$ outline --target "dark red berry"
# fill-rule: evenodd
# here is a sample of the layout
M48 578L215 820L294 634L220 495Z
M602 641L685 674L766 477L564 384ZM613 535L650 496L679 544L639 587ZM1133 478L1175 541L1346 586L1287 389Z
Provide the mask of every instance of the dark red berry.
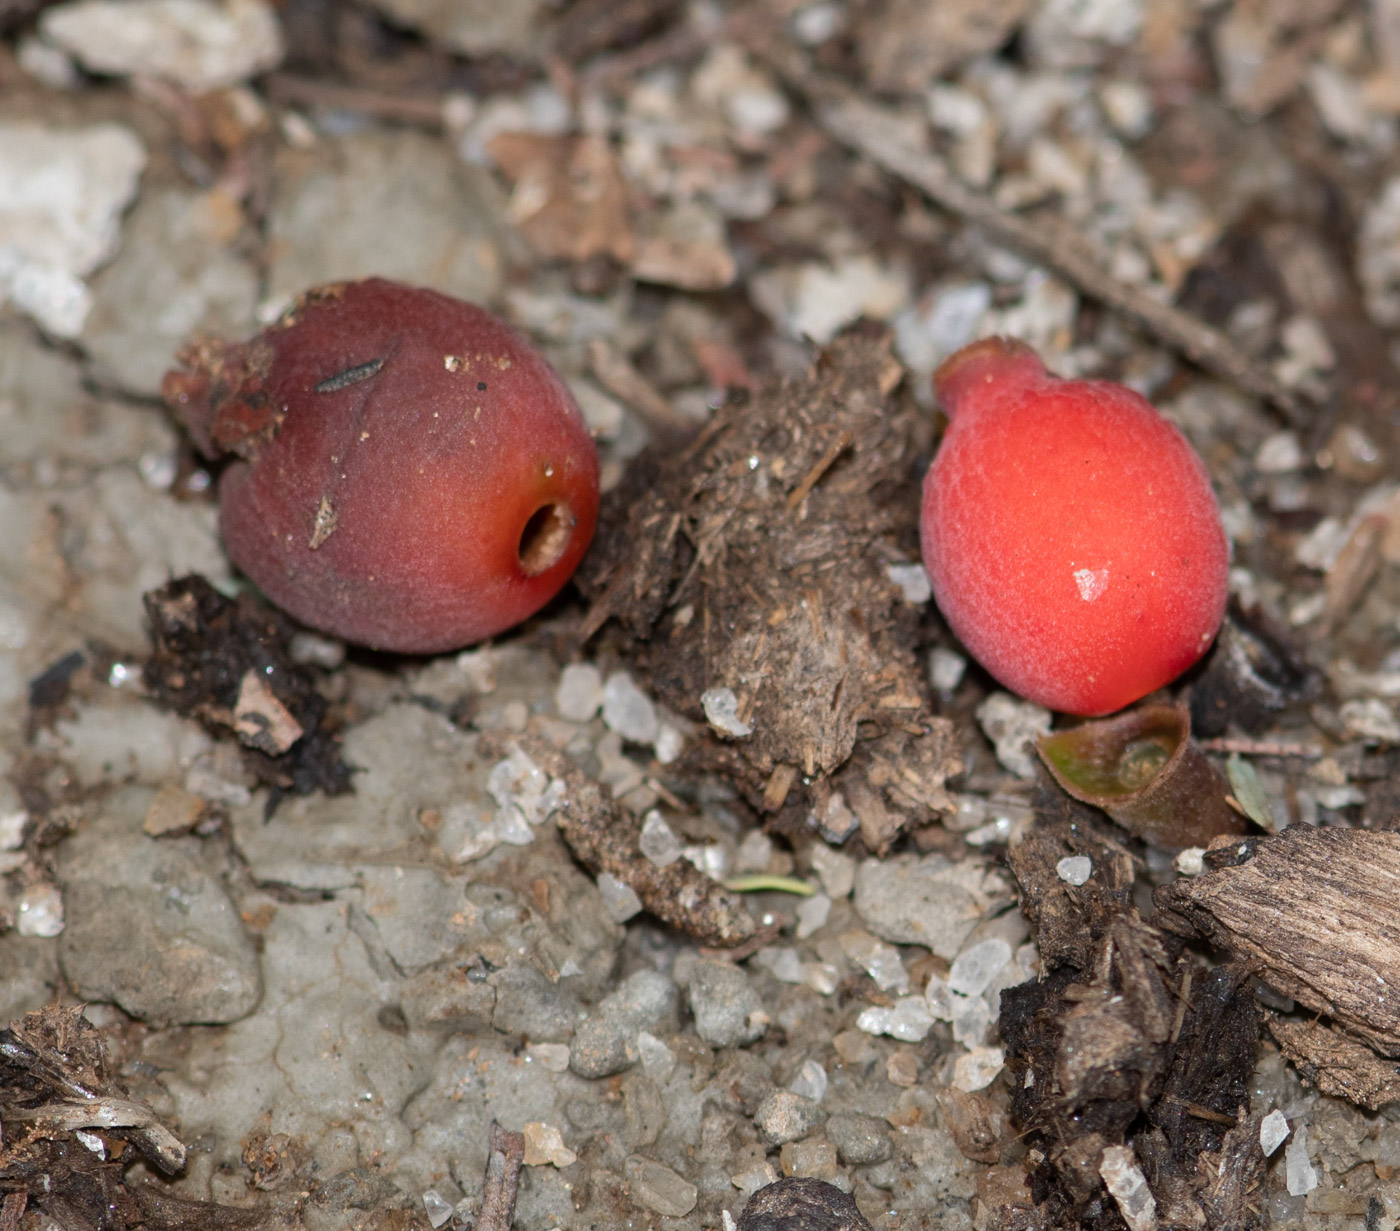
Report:
M235 455L220 479L221 525L229 557L270 599L311 627L384 651L427 653L456 648L496 634L534 613L560 590L576 568L594 532L599 498L596 450L575 402L554 370L502 321L480 308L431 291L370 279L309 290L275 325L245 343L200 342L181 352L182 370L167 373L162 391L206 456Z

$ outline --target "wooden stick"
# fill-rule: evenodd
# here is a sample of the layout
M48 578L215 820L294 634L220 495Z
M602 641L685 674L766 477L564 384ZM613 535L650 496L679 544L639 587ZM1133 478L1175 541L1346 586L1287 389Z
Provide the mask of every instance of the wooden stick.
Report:
M474 1231L510 1231L513 1222L524 1151L524 1138L521 1133L505 1130L494 1119L490 1125L489 1150L481 1212Z

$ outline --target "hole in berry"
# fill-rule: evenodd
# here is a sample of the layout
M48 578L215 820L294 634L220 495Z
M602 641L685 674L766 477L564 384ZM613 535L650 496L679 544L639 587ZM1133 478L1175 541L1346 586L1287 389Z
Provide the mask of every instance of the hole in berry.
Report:
M565 553L577 520L567 505L550 503L537 509L526 522L519 541L518 553L521 566L527 575L533 576L544 572L557 563Z

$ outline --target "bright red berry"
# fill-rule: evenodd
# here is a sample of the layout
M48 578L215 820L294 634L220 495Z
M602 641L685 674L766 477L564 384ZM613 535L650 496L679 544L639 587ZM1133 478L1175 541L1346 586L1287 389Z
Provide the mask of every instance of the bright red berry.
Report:
M569 579L591 540L599 505L597 451L575 403L554 370L500 320L478 307L426 290L370 279L307 291L277 324L245 343L201 342L181 352L182 371L168 373L162 391L207 456L235 455L220 479L221 527L230 558L272 600L309 626L382 650L423 654L459 647L503 631L541 608Z
M951 422L924 483L921 527L924 559L939 607L964 646L1001 683L1029 700L1072 714L1101 715L1120 709L1173 679L1203 656L1220 625L1227 597L1228 545L1206 468L1179 431L1138 394L1113 382L1056 379L1029 346L1013 340L987 337L954 354L935 373L935 391Z

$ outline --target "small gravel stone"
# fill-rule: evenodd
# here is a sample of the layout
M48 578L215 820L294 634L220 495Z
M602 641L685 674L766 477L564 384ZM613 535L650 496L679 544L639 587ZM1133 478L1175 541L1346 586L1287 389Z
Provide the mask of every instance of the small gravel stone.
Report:
M231 241L237 230L237 209L224 195L167 188L143 192L124 223L122 248L113 261L91 278L92 307L84 324L81 341L100 380L141 396L154 397L178 347L196 333L227 337L244 336L254 331L259 279L253 262L238 253Z
M1339 712L1341 719L1349 734L1369 743L1382 744L1400 744L1400 725L1392 708L1378 698L1373 697L1345 702Z
M758 965L769 970L779 981L791 984L798 984L806 981L806 972L800 955L796 949L789 946L767 946L754 955L753 962Z
M568 721L581 723L590 721L597 714L603 703L604 692L602 676L597 667L589 663L567 664L563 669L555 693L555 702L559 716Z
M639 847L643 855L657 867L665 867L682 857L683 845L659 811L653 809L646 815L639 838Z
M849 895L854 884L856 862L852 857L833 850L823 842L812 843L809 853L810 862L826 893L833 899L840 899Z
M738 873L767 873L773 856L774 846L771 838L761 830L755 828L745 835L736 852L735 869Z
M891 1157L893 1152L888 1123L874 1116L858 1113L845 1112L832 1115L826 1122L824 1130L828 1139L835 1145L841 1162L855 1166L881 1162Z
M78 336L91 306L91 294L82 279L106 260L118 246L120 215L135 194L147 153L133 131L108 122L86 128L59 128L30 123L0 124L0 249L0 292L50 332L64 339Z
M260 0L230 0L222 4L209 0L82 0L48 9L40 19L40 35L70 53L90 71L115 76L145 76L169 80L195 95L229 87L278 65L283 55L280 27L272 6Z
M956 1088L969 1093L982 1089L991 1083L1004 1066L1005 1058L1001 1048L975 1047L955 1061L953 1084Z
M65 928L64 898L57 886L48 881L40 881L28 885L21 894L16 905L16 930L21 937L52 938L64 933Z
M1093 864L1090 856L1068 856L1057 862L1056 869L1057 876L1066 883L1076 887L1081 886L1090 879L1093 869Z
M1104 1149L1099 1170L1106 1187L1115 1200L1130 1231L1155 1231L1157 1224L1155 1200L1131 1146L1112 1146Z
M940 696L946 699L951 698L964 677L967 666L967 658L953 651L940 647L936 647L929 653L929 666L928 670L930 682Z
M317 143L307 150L278 149L267 216L268 239L267 306L279 310L306 287L337 280L376 275L434 289L472 301L490 302L501 284L500 223L493 205L495 189L484 169L465 165L443 141L406 129L383 131L367 129Z
M539 31L546 6L543 0L514 0L506 5L494 0L373 0L372 6L389 18L393 25L411 28L424 34L431 44L440 44L451 50L473 58L497 55L507 58L528 57L539 50Z
M838 1156L836 1148L828 1141L790 1142L783 1145L780 1152L780 1165L785 1176L816 1179L828 1182L837 1181L839 1173L837 1168Z
M654 703L636 684L627 672L616 672L608 677L604 686L602 704L603 719L608 728L626 740L643 744L653 744L659 732L659 721Z
M492 1018L493 1028L507 1034L522 1035L545 1043L562 1043L571 1038L582 1013L580 1004L567 990L529 965L516 965L492 974L488 981L496 988L496 1003Z
M886 1061L886 1076L891 1084L900 1088L911 1088L917 1083L919 1076L919 1063L916 1055L906 1050L900 1050L891 1054Z
M528 1122L523 1125L521 1130L525 1143L524 1162L525 1166L536 1166L551 1165L557 1168L568 1167L577 1161L577 1155L565 1146L559 1127L541 1122Z
M890 579L900 590L905 601L914 605L920 605L928 602L932 596L931 583L927 572L922 564L888 564L885 569Z
M178 786L165 786L157 792L148 809L142 827L145 833L153 837L184 833L194 828L203 815L206 807L205 801L201 797Z
M795 935L800 939L808 938L823 927L828 920L833 903L831 898L824 893L815 894L799 903L796 913L798 922Z
M1254 463L1255 469L1262 474L1280 474L1296 472L1304 467L1305 459L1301 443L1296 432L1283 431L1269 435L1255 452Z
M750 724L739 719L737 715L738 701L736 694L730 688L716 688L705 691L701 697L701 703L707 722L721 734L739 738L752 734L753 729Z
M678 727L671 723L662 720L653 747L657 761L662 765L670 765L679 758L685 747L685 735Z
M636 1063L640 1053L635 1040L642 1029L674 1028L679 1001L679 990L671 979L657 971L643 970L632 974L618 990L603 999L578 1027L571 1047L570 1068L580 1077L594 1079L618 1073Z
M1290 1130L1287 1119L1282 1111L1275 1109L1263 1118L1260 1125L1260 1143L1264 1154L1267 1158L1274 1153L1287 1137Z
M824 1067L817 1061L809 1058L805 1060L797 1075L789 1085L789 1091L819 1104L824 1097L828 1086L828 1076Z
M740 1046L754 1041L763 1035L767 1024L762 1015L762 1002L743 969L728 962L702 961L696 964L688 984L689 1001L697 1033L704 1042L716 1047Z
M598 875L596 883L608 913L615 922L622 923L639 913L642 909L642 903L634 890L609 872L603 872Z
M448 1202L434 1189L427 1189L421 1195L424 1211L431 1227L435 1229L444 1226L454 1215L454 1207Z
M1318 1186L1319 1178L1309 1156L1307 1138L1307 1126L1301 1124L1295 1131L1285 1151L1286 1184L1289 1194L1296 1197L1306 1195Z
M910 986L908 973L897 949L890 945L881 942L867 932L856 930L841 934L840 943L846 956L864 968L881 990L894 992L901 995L907 992Z
M643 1070L646 1076L657 1082L662 1082L669 1077L676 1064L676 1055L665 1042L648 1031L643 1030L638 1033L636 1041Z
M766 1094L760 1102L754 1116L755 1124L764 1140L771 1145L780 1145L803 1138L822 1122L823 1114L817 1103L786 1090L776 1089Z
M680 1218L690 1213L698 1202L698 1189L669 1167L639 1155L631 1155L624 1162L624 1173L634 1202L665 1217Z
M1004 692L994 692L983 701L976 711L978 721L988 739L993 743L998 761L1013 774L1028 781L1035 780L1037 760L1033 748L1036 737L1049 733L1052 723L1052 714L1043 707L1016 698Z
M1204 848L1196 847L1191 847L1183 850L1176 855L1173 861L1173 867L1181 876L1200 876L1204 871Z
M59 952L65 975L80 997L114 1001L134 1016L155 1024L233 1022L254 1010L262 988L257 954L219 877L198 839L127 841L111 826L85 844L67 846L62 867L68 921Z
M859 820L846 802L844 796L839 792L832 792L820 815L813 814L821 837L827 842L837 846L842 844L859 828Z
M951 990L964 996L975 997L982 994L1012 957L1011 947L1004 939L992 938L980 942L964 950L952 964L947 982Z
M855 908L871 931L891 942L922 945L951 962L978 921L1001 900L1006 891L1004 881L978 861L970 859L954 863L938 855L923 856L904 855L882 860L863 860L857 868L855 882Z
M857 1028L869 1034L886 1035L908 1042L919 1042L927 1037L934 1023L934 1018L924 997L909 996L898 999L893 1006L876 1006L864 1010L857 1019Z
M962 996L951 992L952 1011L949 1017L956 1041L970 1048L981 1046L985 1041L993 1019L992 1010L983 996Z
M538 1063L548 1072L561 1073L567 1071L569 1066L570 1050L567 1045L556 1043L531 1043L527 1051L527 1058Z

